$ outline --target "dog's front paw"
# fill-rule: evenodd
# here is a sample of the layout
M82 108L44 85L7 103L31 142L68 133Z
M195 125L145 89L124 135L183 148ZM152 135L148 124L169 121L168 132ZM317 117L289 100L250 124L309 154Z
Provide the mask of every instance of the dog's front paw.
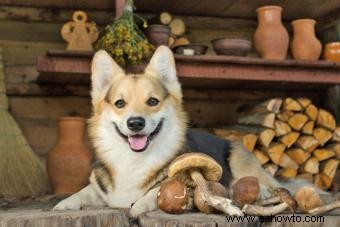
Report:
M60 202L55 206L54 206L53 210L55 211L60 210L79 210L81 207L81 203L75 199L71 198L66 198L68 199L65 199Z

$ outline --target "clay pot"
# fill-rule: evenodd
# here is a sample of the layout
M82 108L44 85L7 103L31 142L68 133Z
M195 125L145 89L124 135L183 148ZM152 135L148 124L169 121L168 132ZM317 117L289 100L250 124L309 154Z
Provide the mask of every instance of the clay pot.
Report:
M227 55L242 56L246 56L247 54L251 49L252 45L250 41L245 39L231 38L217 38L219 39L214 39L211 41L215 52L219 55Z
M160 25L156 24L154 25L149 25L146 31L146 35L150 43L157 47L161 45L168 45L168 43L171 31L170 27L166 25Z
M265 6L257 9L258 19L258 26L254 35L254 40L255 48L262 58L269 59L275 59L282 60L286 58L289 45L289 38L288 33L283 25L281 21L281 16L282 8L279 6Z
M322 46L320 42L317 38L315 34L315 20L311 19L300 19L292 21L294 36L291 46L291 51L294 59L299 60L318 60L321 54Z
M58 140L56 146L48 153L46 165L47 165L47 170L51 185L55 194L62 195L69 195L77 192L88 184L88 180L91 172L91 161L92 155L89 149L85 145L83 141L85 128L85 119L78 117L61 117L58 122Z
M340 63L340 42L331 42L326 44L324 50L324 58L327 60L331 61L338 62Z

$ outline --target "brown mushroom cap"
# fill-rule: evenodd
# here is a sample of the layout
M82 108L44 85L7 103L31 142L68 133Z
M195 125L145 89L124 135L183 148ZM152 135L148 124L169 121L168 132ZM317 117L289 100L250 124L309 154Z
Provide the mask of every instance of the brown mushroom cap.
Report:
M283 202L287 204L291 211L295 211L297 206L296 202L287 189L283 188L276 188L274 192L275 194L276 195L280 197L280 200L283 204Z
M195 183L192 180L190 174L190 170L196 169L200 171L206 180L211 181L217 181L221 178L222 174L222 167L211 157L205 154L201 153L186 153L175 158L169 166L168 172L168 176L171 178L175 177L186 184L186 185L191 187L195 187Z
M250 204L254 202L255 202L258 197L260 190L259 182L257 178L253 176L247 176L239 179L236 183L232 185L233 195L233 199L237 204L242 206L246 204Z
M322 205L323 203L319 195L315 190L313 187L303 186L305 187L302 187L297 191L295 195L295 199L299 207L302 211L307 212L312 209L313 209Z

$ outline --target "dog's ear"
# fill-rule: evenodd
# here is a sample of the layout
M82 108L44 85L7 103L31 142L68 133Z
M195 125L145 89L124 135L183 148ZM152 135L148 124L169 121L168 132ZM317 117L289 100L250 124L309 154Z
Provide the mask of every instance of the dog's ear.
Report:
M115 78L124 75L124 71L121 68L111 57L106 51L100 49L94 56L92 63L92 67L91 69L92 73L91 77L92 85L92 89L91 93L92 99L93 104L96 104L104 99Z
M150 61L149 65L146 67L145 72L148 73L152 74L156 74L161 77L161 79L165 84L170 83L177 82L177 78L174 57L172 52L168 47L164 46L159 46L156 50Z

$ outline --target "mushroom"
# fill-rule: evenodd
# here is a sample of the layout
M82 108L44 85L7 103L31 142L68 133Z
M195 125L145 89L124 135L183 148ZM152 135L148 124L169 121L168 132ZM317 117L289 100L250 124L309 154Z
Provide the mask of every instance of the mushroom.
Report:
M315 208L308 211L308 214L315 215L319 215L330 211L337 208L340 208L340 201L338 200L336 201L334 201L328 204Z
M202 212L207 214L211 213L215 213L219 211L215 209L215 208L211 206L205 201L203 199L202 190L201 192L197 186L194 192L194 203L197 208ZM228 194L226 188L221 184L217 182L207 181L208 189L212 194L226 198Z
M288 208L292 211L294 212L296 208L296 203L294 199L288 190L284 188L277 188L274 193L280 198L280 202L278 205L267 207L262 207L264 206L246 204L242 209L243 212L249 215L259 215L264 216L275 215L282 212Z
M189 201L189 198L186 186L182 183L175 179L171 180L161 184L160 189L157 196L158 206L160 209L168 213L172 213L176 214L183 213L187 206Z
M241 210L237 207L233 205L231 200L220 196L218 196L209 191L208 186L206 180L211 181L217 181L221 178L222 174L222 168L214 159L207 155L200 153L187 153L178 157L169 165L168 174L169 178L175 177L186 183L186 185L191 186L197 186L202 193L202 199L208 203L211 206L227 214L231 215L235 215L242 216L243 214Z
M295 195L295 199L297 203L299 208L303 211L306 212L322 205L323 205L323 203L319 195L312 186L305 186L298 189L298 190Z
M232 187L233 199L237 204L242 206L246 204L250 204L256 201L258 197L260 188L259 186L259 182L257 178L252 176L247 176L239 179Z

